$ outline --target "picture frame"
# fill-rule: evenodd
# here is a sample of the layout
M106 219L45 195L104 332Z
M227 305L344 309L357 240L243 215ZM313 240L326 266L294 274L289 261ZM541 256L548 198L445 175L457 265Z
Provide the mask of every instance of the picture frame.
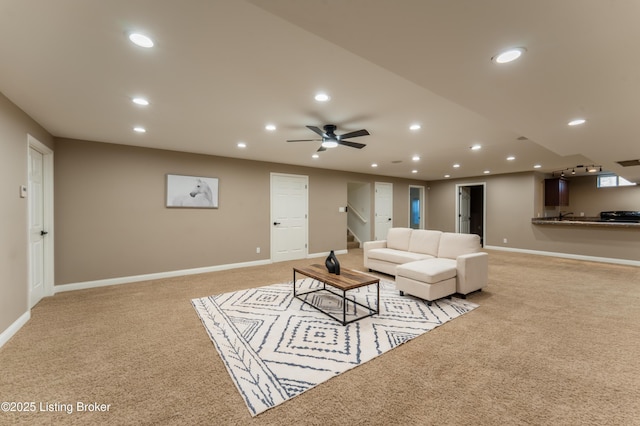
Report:
M171 174L166 174L166 208L195 208L218 209L219 178L195 176Z

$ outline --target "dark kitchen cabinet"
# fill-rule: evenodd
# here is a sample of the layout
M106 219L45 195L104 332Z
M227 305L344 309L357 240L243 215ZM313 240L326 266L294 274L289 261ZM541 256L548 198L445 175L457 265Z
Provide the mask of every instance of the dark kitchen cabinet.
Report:
M544 195L545 201L545 206L569 206L569 181L561 177L557 178L545 179L545 191Z

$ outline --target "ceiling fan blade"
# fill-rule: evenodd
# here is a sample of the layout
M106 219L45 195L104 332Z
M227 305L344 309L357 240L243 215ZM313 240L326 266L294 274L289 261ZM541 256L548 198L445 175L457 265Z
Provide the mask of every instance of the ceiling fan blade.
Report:
M324 131L319 128L315 126L305 126L322 137L326 137Z
M365 136L370 134L367 130L363 129L360 130L351 132L339 136L340 139L346 139L356 137Z
M287 140L287 142L303 142L316 141L320 141L323 139L302 139L300 140Z
M316 151L319 152L326 151L326 148L322 146L320 146L320 148Z
M354 148L361 149L367 145L365 144L352 142L350 141L340 140L339 139L338 144L348 146Z

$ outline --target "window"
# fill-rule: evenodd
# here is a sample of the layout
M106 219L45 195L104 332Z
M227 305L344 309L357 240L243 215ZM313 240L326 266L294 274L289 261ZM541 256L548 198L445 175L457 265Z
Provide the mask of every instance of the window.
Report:
M608 187L629 186L637 185L627 180L622 177L615 175L599 175L597 181L597 187L600 188Z

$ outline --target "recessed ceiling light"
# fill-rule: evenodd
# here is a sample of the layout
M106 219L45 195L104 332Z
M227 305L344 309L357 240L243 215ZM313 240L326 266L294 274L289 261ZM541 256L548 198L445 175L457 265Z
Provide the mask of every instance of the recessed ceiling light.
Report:
M314 159L318 159L319 158L319 154L315 153L312 155L313 160Z
M315 100L319 102L326 102L330 100L330 96L325 93L319 93L315 95Z
M414 124L410 125L409 129L413 131L415 131L421 129L421 125L419 124Z
M133 128L134 131L140 133L145 133L146 131L145 127L137 126Z
M515 156L508 156L506 159L507 161L511 161L515 160Z
M575 126L583 124L586 122L586 119L580 118L576 119L575 119L567 123L570 126Z
M372 162L371 167L375 168L379 166L378 165L377 163L373 163Z
M486 170L482 173L487 174L491 173L490 172L490 170Z
M476 151L481 149L482 147L482 146L478 144L474 144L474 145L470 147L470 149Z
M415 170L415 169L410 172L414 174L418 173L418 170Z
M526 50L525 48L519 47L518 48L514 48L506 50L491 58L495 63L501 64L508 63L514 61L520 57Z
M450 175L449 174L445 174L444 177L446 178L450 178Z
M459 168L460 166L460 164L455 163L457 164L453 164L453 168Z
M420 160L420 156L416 155L415 154L412 158L413 161L418 161Z
M244 142L238 142L237 145L237 147L242 149L247 147L247 144Z
M536 164L532 167L535 169L538 169L542 167L540 164Z
M144 106L148 106L149 105L149 101L147 99L139 97L137 97L132 99L132 102L138 105Z
M274 131L276 130L276 126L272 124L267 124L265 127L266 130L269 131Z
M141 47L148 48L150 48L154 46L154 41L153 43L152 39L145 35L138 33L133 33L129 35L129 39L135 44Z

